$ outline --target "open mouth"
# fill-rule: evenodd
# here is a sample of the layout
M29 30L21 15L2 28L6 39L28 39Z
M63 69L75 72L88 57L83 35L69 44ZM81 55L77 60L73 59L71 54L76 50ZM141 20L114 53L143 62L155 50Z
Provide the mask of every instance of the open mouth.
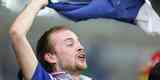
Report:
M80 61L85 61L86 59L86 55L84 54L80 54L79 53L78 58Z

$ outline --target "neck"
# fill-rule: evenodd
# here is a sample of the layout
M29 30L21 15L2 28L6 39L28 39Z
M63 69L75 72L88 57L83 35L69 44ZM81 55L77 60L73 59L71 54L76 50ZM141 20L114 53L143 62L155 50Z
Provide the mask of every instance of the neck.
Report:
M56 66L52 68L53 74L57 74L61 73L66 72L70 74L72 76L73 80L80 80L80 77L81 71L73 70L65 70L58 66Z
M82 72L76 71L72 71L68 72L70 73L73 79L74 80L80 80L80 73Z
M73 74L69 73L71 76L73 80L80 80L80 74L79 74L73 73L75 74L71 73ZM55 72L51 74L56 75L65 73L67 72Z
M53 74L54 73L64 72L64 70L58 66L56 65L55 64L54 67L52 67Z

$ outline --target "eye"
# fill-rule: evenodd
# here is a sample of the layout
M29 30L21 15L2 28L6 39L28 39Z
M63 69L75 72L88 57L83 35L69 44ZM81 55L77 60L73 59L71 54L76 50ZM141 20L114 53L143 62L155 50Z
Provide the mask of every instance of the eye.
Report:
M70 47L74 46L74 42L76 42L72 39L74 38L67 38L65 41L65 46Z
M73 42L70 42L66 43L66 46L70 47L73 46Z

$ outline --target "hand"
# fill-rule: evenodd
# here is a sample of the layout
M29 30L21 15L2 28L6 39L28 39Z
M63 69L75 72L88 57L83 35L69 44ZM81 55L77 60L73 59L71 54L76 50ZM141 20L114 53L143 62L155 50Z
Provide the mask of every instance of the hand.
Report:
M37 5L41 5L39 6L44 7L48 5L48 0L28 0L29 5L31 3L35 3Z

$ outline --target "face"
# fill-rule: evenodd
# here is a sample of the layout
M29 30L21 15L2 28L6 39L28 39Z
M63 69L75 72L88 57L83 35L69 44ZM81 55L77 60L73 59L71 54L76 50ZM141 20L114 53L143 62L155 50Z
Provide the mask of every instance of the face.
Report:
M80 71L84 70L84 68L85 70L87 66L86 61L86 55L84 49L84 48L81 44L76 34L73 32L69 30L61 30L57 32L51 34L50 38L52 39L50 40L52 45L54 45L54 47L58 61L57 63L65 70Z

